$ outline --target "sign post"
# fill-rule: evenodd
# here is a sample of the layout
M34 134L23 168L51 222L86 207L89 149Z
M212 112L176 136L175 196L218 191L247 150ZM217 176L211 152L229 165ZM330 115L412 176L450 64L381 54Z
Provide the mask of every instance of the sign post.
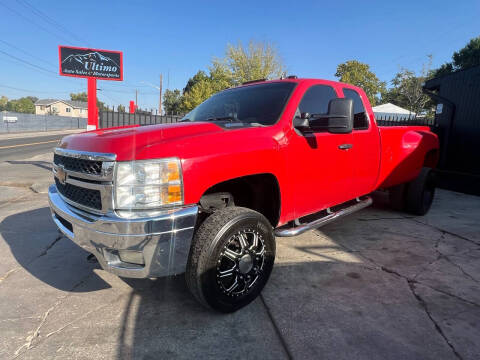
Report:
M118 51L103 50L95 49L59 46L59 67L60 75L65 76L87 78L88 102L88 115L87 130L94 130L98 128L98 115L96 91L97 91L97 79L104 80L123 81L123 53Z
M87 78L87 91L88 89L87 96L88 114L87 131L94 130L98 129L98 122L97 99L96 95L97 87L97 80L94 78Z

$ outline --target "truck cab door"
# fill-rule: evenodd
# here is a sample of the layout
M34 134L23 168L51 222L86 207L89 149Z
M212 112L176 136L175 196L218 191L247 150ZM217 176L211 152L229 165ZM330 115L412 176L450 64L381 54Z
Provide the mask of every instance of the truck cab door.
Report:
M353 161L351 150L353 143L352 134L332 134L327 131L307 132L302 132L294 128L290 141L287 154L287 170L292 180L293 197L295 206L295 218L311 214L326 208L352 199L353 195L352 187ZM326 85L313 85L306 90L300 102L295 115L298 116L302 113L317 114L327 114L329 100L337 98L337 93L333 87Z
M377 128L373 120L373 113L372 116L372 122L366 109L371 107L364 105L369 103L364 93L360 94L356 90L348 88L343 88L343 94L345 98L349 98L353 100L354 110L353 143L355 144L351 152L353 159L353 174L352 178L354 182L352 189L354 197L365 195L373 191L378 177L380 162L380 136Z

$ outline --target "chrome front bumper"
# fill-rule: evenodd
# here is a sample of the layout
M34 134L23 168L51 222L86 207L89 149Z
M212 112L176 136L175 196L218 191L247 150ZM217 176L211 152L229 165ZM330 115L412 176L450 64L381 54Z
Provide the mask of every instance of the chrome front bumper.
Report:
M119 276L138 278L160 277L179 274L185 271L198 210L197 206L184 207L156 213L147 217L137 218L123 218L114 213L101 215L93 214L77 209L66 203L58 192L55 185L51 185L48 192L52 218L62 233L81 247L95 255L103 269ZM119 258L126 251L135 252L136 256L143 255L144 264L132 263L123 261Z

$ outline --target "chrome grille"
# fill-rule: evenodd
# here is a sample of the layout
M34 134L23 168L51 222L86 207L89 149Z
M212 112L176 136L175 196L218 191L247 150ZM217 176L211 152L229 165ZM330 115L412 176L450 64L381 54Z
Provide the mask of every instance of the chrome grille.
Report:
M99 190L94 190L76 186L68 183L62 184L56 176L55 181L57 189L60 193L68 199L74 202L82 205L92 209L101 210L102 208L101 194Z
M112 154L85 152L57 148L54 152L53 170L56 186L63 199L71 205L81 209L98 213L106 213L113 208L113 173L116 155Z
M62 166L65 170L69 170L82 173L97 175L101 175L102 171L102 161L97 161L82 159L65 156L57 154L54 154L54 164Z

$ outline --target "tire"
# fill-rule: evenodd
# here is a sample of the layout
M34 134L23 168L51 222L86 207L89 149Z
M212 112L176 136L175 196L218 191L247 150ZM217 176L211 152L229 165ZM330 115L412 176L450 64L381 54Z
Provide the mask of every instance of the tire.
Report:
M218 210L208 217L200 226L193 239L186 270L186 282L189 289L196 299L204 305L215 310L226 313L233 312L247 305L258 296L267 282L273 267L275 256L275 240L272 227L268 220L261 214L255 211L245 208L232 206Z
M406 206L406 184L401 184L391 187L389 190L389 197L390 207L395 210L400 211L404 211Z
M422 168L419 176L408 184L406 196L406 211L412 214L423 216L428 212L432 204L435 192L435 182L433 170L429 168Z

